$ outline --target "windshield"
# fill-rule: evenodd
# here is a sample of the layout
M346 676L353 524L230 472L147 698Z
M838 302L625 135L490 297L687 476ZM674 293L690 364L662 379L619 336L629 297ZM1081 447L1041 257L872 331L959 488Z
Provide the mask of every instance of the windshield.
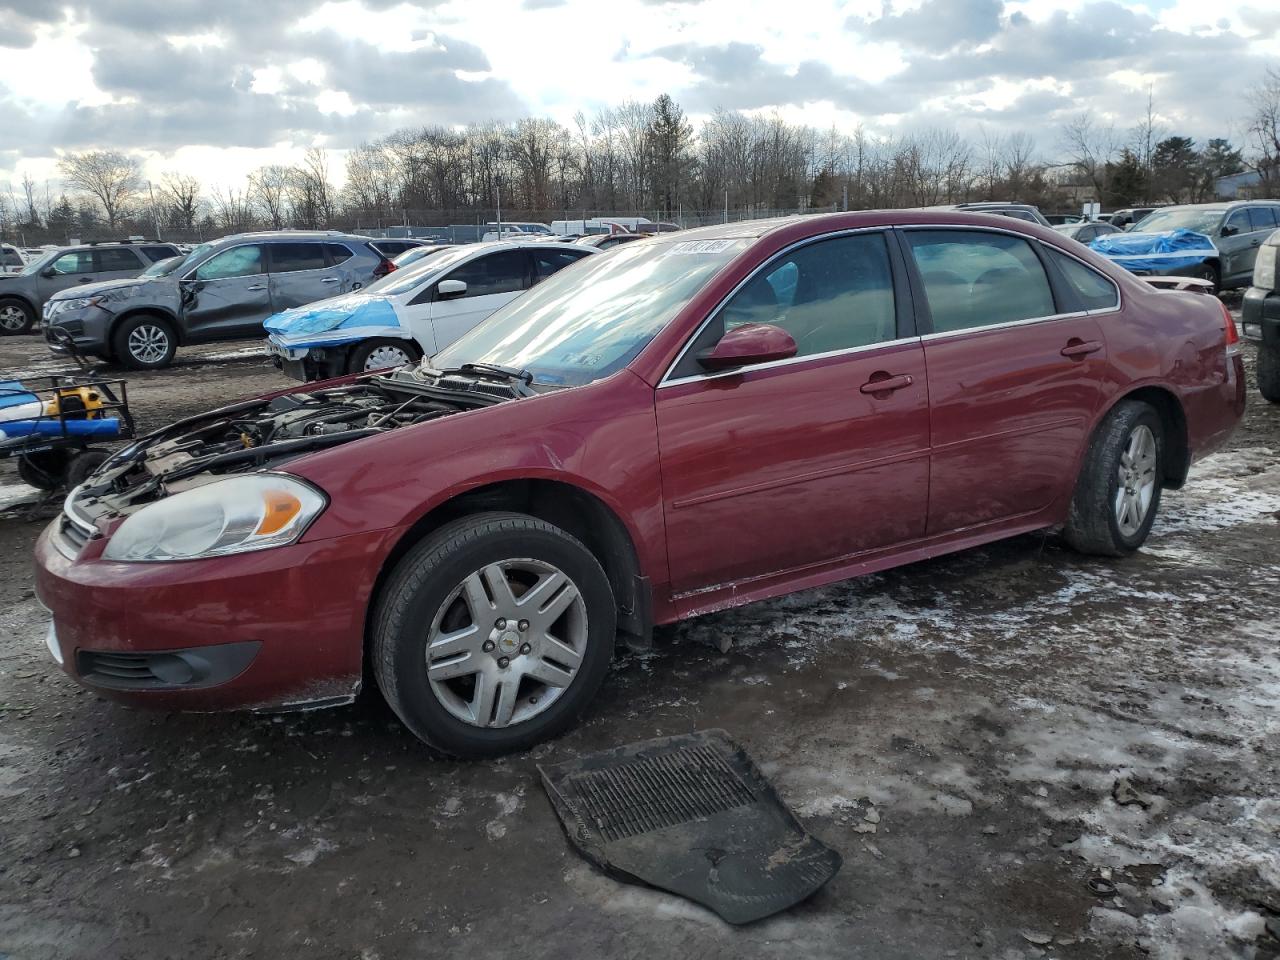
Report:
M1212 233L1218 225L1225 211L1221 207L1212 209L1188 209L1159 211L1151 213L1131 228L1131 232L1165 232L1177 229L1184 229L1205 234Z
M392 261L398 269L417 263L448 248L439 246L421 246L412 248L396 257Z
M425 277L462 259L474 251L474 247L461 246L454 248L448 248L438 251L440 255L429 257L411 264L407 267L395 270L364 287L363 292L392 296L407 293L419 288Z
M467 363L485 363L527 370L539 384L576 387L607 376L629 363L693 295L753 240L742 239L633 244L623 246L606 256L590 257L557 273L501 309L429 361L434 368L451 369Z
M36 259L27 264L20 274L24 276L34 275L47 266L63 251L60 250L54 250L45 253Z
M186 258L182 256L176 256L164 259L155 262L140 275L142 277L160 277L167 276L173 273L184 263Z

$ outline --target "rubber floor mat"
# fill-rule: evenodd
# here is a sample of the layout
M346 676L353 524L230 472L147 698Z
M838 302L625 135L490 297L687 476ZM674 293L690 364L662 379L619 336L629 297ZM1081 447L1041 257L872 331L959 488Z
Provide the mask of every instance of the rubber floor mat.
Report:
M761 919L804 900L834 876L842 864L839 854L805 832L742 748L720 729L623 746L552 766L539 766L544 785L571 842L586 858L616 878L664 889L705 905L733 924Z

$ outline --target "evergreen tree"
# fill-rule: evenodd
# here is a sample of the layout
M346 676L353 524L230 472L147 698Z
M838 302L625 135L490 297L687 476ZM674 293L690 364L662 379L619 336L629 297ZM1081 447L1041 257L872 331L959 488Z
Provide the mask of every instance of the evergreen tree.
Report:
M1129 206L1144 199L1147 191L1147 180L1146 173L1138 157L1130 149L1124 148L1117 162L1107 164L1107 195L1105 199L1106 206L1113 208Z
M652 107L652 117L648 130L649 152L652 164L652 183L654 203L663 218L671 218L679 205L681 190L691 173L693 129L681 109L670 96L664 93L657 98Z

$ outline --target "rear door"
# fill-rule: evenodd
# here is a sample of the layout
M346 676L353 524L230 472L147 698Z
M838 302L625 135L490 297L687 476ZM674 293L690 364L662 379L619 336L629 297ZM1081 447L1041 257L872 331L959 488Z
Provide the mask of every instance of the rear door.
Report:
M261 244L241 244L216 253L180 281L184 320L191 341L200 341L263 336L262 322L272 311L266 253Z
M338 270L332 269L323 242L296 241L271 243L264 245L269 257L269 284L272 313L303 305L341 293L342 281Z
M709 319L655 392L669 563L673 589L684 613L773 574L826 565L923 536L927 501L929 420L923 348L911 325L910 299L896 246L885 230L816 238L781 253L764 265ZM696 356L716 343L726 330L745 323L769 323L787 330L798 344L795 358L711 374L697 363Z
M431 319L437 350L442 349L529 287L532 281L532 260L524 249L493 252L458 265L440 280L460 280L468 285L465 294L442 299L438 293L438 281L412 301L411 306L429 300L431 304Z
M1063 467L1072 463L1104 398L1105 344L1098 322L1062 279L1056 265L1047 267L1038 243L1016 234L984 230L931 228L902 228L924 302L919 304L930 395L932 448L927 533L932 536L1030 516L1048 507L1072 487L1073 479Z

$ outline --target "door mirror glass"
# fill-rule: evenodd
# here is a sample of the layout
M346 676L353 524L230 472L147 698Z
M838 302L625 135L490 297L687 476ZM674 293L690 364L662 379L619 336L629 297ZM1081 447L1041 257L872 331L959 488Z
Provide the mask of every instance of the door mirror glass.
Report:
M50 278L55 277L56 273L55 269L51 266L49 266L40 271L40 275L45 278Z
M437 295L439 300L447 300L459 298L466 295L468 287L466 282L453 279L446 279L439 282L437 289Z
M791 358L797 354L797 344L791 334L776 325L768 323L747 323L728 330L713 347L699 353L697 357L699 364L708 370L717 371L748 365Z
M1227 224L1222 227L1221 232L1221 236L1228 237L1235 235L1239 232L1237 227Z

